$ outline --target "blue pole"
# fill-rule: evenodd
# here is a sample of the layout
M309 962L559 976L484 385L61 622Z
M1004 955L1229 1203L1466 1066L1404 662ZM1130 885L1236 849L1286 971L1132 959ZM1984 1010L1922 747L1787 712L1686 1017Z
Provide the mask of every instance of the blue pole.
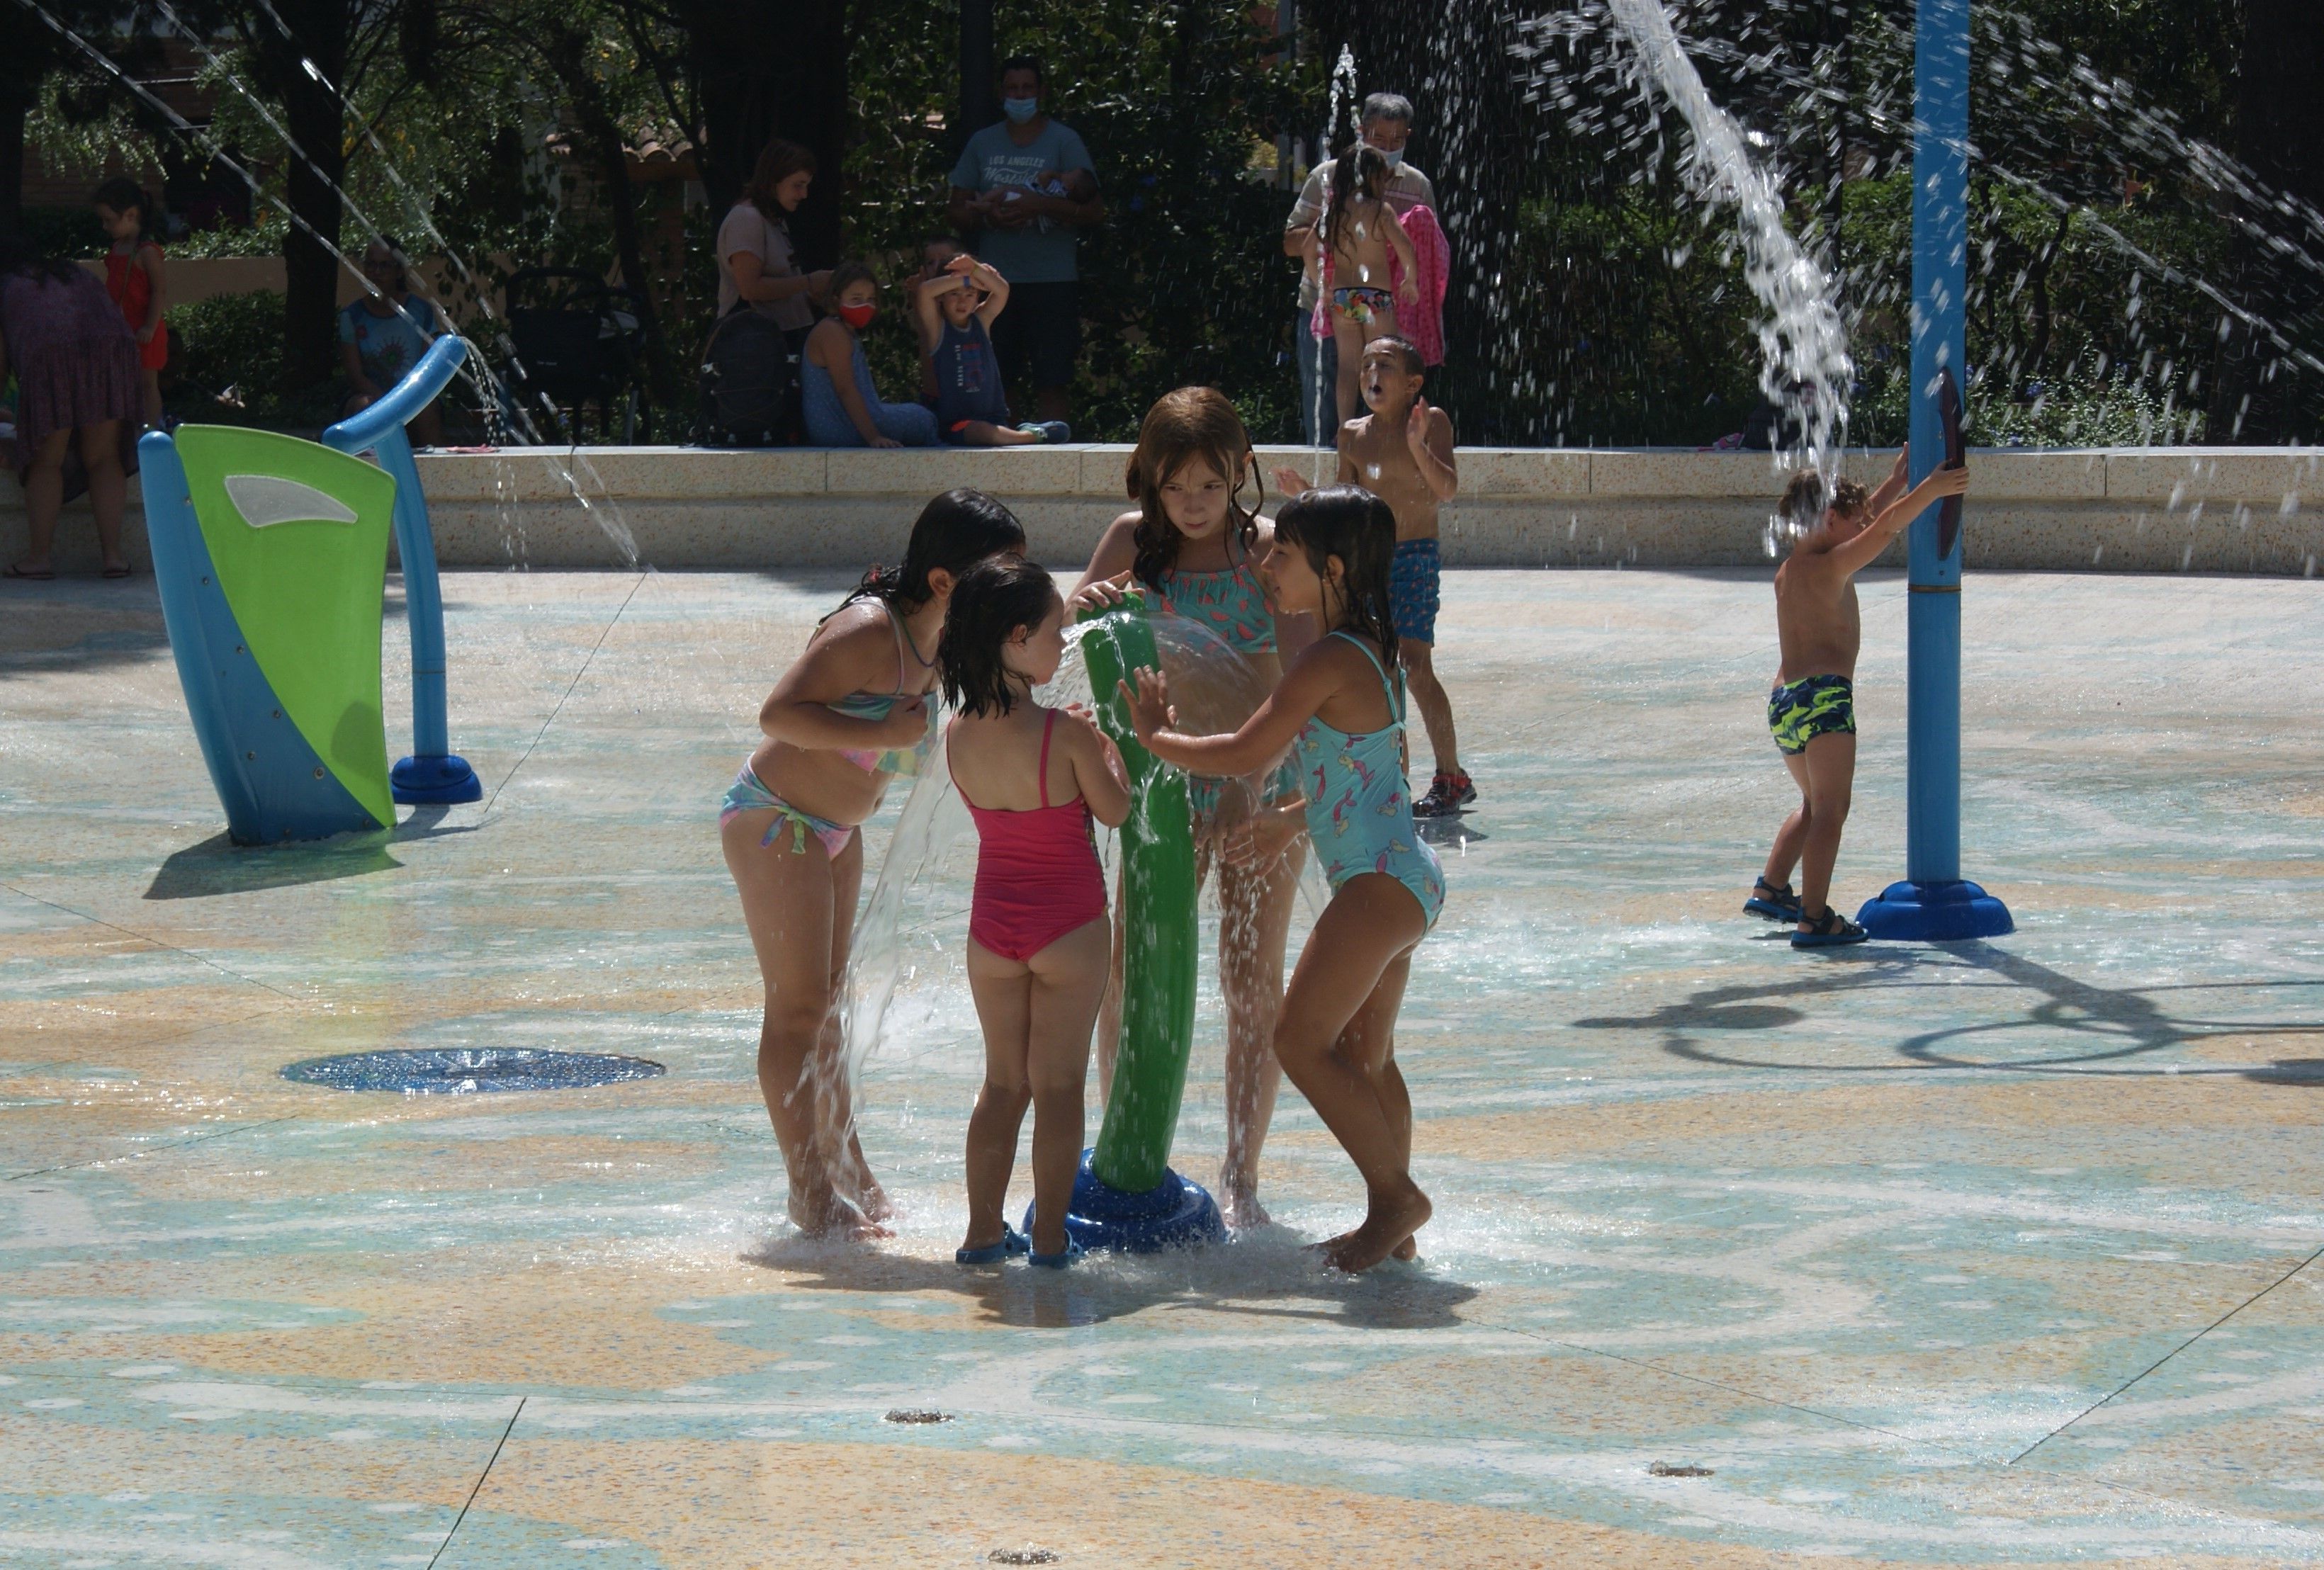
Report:
M1960 876L1960 691L1961 550L1960 503L1935 505L1913 523L1909 538L1906 877L1864 907L1858 919L1880 939L1941 941L2005 934L2014 928L2006 906ZM1962 454L1960 427L1966 378L1969 0L1918 0L1916 21L1910 433L1913 484Z
M350 455L371 451L382 469L395 478L394 529L404 586L412 660L413 754L396 762L390 773L394 799L403 804L454 804L482 799L481 782L465 759L449 753L446 688L446 657L438 565L428 510L405 425L440 393L467 354L465 339L449 334L438 337L410 373L373 404L323 431L322 444Z

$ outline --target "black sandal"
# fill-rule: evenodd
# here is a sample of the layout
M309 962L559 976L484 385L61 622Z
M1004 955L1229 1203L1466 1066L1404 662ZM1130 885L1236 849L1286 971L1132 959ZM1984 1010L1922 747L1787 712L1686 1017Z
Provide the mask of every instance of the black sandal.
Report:
M1864 943L1869 936L1866 928L1849 920L1828 903L1821 914L1814 918L1802 917L1803 927L1792 935L1791 942L1795 950Z
M1802 917L1800 899L1788 883L1779 887L1769 883L1763 876L1755 880L1754 892L1743 907L1745 913L1789 923L1796 923Z

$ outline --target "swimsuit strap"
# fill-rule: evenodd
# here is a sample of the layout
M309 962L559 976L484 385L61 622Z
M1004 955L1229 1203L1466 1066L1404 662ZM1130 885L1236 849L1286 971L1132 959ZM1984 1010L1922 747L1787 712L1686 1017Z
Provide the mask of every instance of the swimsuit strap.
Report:
M1038 776L1039 802L1045 811L1050 805L1047 790L1047 770L1056 711L1053 708L1047 711L1039 753Z
M897 614L893 604L883 598L881 602L889 617L897 643L898 675L893 695L903 696L906 678L904 653L905 633L901 618Z
M1392 685L1381 660L1369 645L1343 629L1338 629L1331 635L1344 639L1360 651L1373 665L1382 682L1384 694L1388 705L1392 723L1399 724L1403 722L1401 694L1397 687Z

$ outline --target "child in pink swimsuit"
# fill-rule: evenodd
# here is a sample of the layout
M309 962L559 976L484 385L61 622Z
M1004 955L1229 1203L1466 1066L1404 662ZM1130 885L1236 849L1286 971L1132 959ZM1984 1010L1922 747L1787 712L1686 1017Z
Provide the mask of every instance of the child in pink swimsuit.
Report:
M1076 1253L1064 1224L1083 1145L1084 1088L1093 1029L1108 978L1110 945L1103 876L1093 841L1092 818L1115 827L1128 817L1130 797L1118 750L1083 711L1049 709L1032 701L1031 688L1052 679L1063 658L1065 607L1053 579L1038 565L1013 558L984 560L961 575L948 609L936 658L945 694L959 711L945 733L952 776L977 826L981 845L973 897L967 970L988 1052L986 1076L969 1124L964 1166L970 1214L959 1261L991 1265L1029 1249L1033 1265L1065 1266ZM1027 1106L1034 1107L1034 1233L1029 1241L1008 1228L1001 1211Z

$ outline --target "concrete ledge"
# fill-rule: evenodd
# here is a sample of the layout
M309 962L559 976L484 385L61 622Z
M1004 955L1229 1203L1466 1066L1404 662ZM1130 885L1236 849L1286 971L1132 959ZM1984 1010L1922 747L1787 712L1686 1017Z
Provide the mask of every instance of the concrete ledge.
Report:
M594 568L644 562L663 569L855 566L899 555L912 519L929 496L959 485L990 491L1019 512L1042 559L1061 564L1084 559L1104 525L1125 506L1126 445L1002 449L716 451L671 448L520 448L492 455L426 454L420 460L445 566ZM2088 450L2010 448L1978 451L1968 527L1969 562L1988 569L2249 572L2312 576L2324 541L2324 449L2199 448ZM1663 449L1461 449L1462 496L1443 512L1445 559L1456 566L1740 567L1766 562L1766 522L1784 479L1766 454ZM62 571L94 571L97 557L85 502L68 509L57 557ZM1267 448L1259 456L1263 475L1280 464L1327 483L1337 469L1333 454L1304 448ZM25 546L21 492L0 481L0 553L12 560ZM1849 470L1868 478L1885 472L1888 453L1852 453ZM147 564L134 490L127 531L133 559Z

